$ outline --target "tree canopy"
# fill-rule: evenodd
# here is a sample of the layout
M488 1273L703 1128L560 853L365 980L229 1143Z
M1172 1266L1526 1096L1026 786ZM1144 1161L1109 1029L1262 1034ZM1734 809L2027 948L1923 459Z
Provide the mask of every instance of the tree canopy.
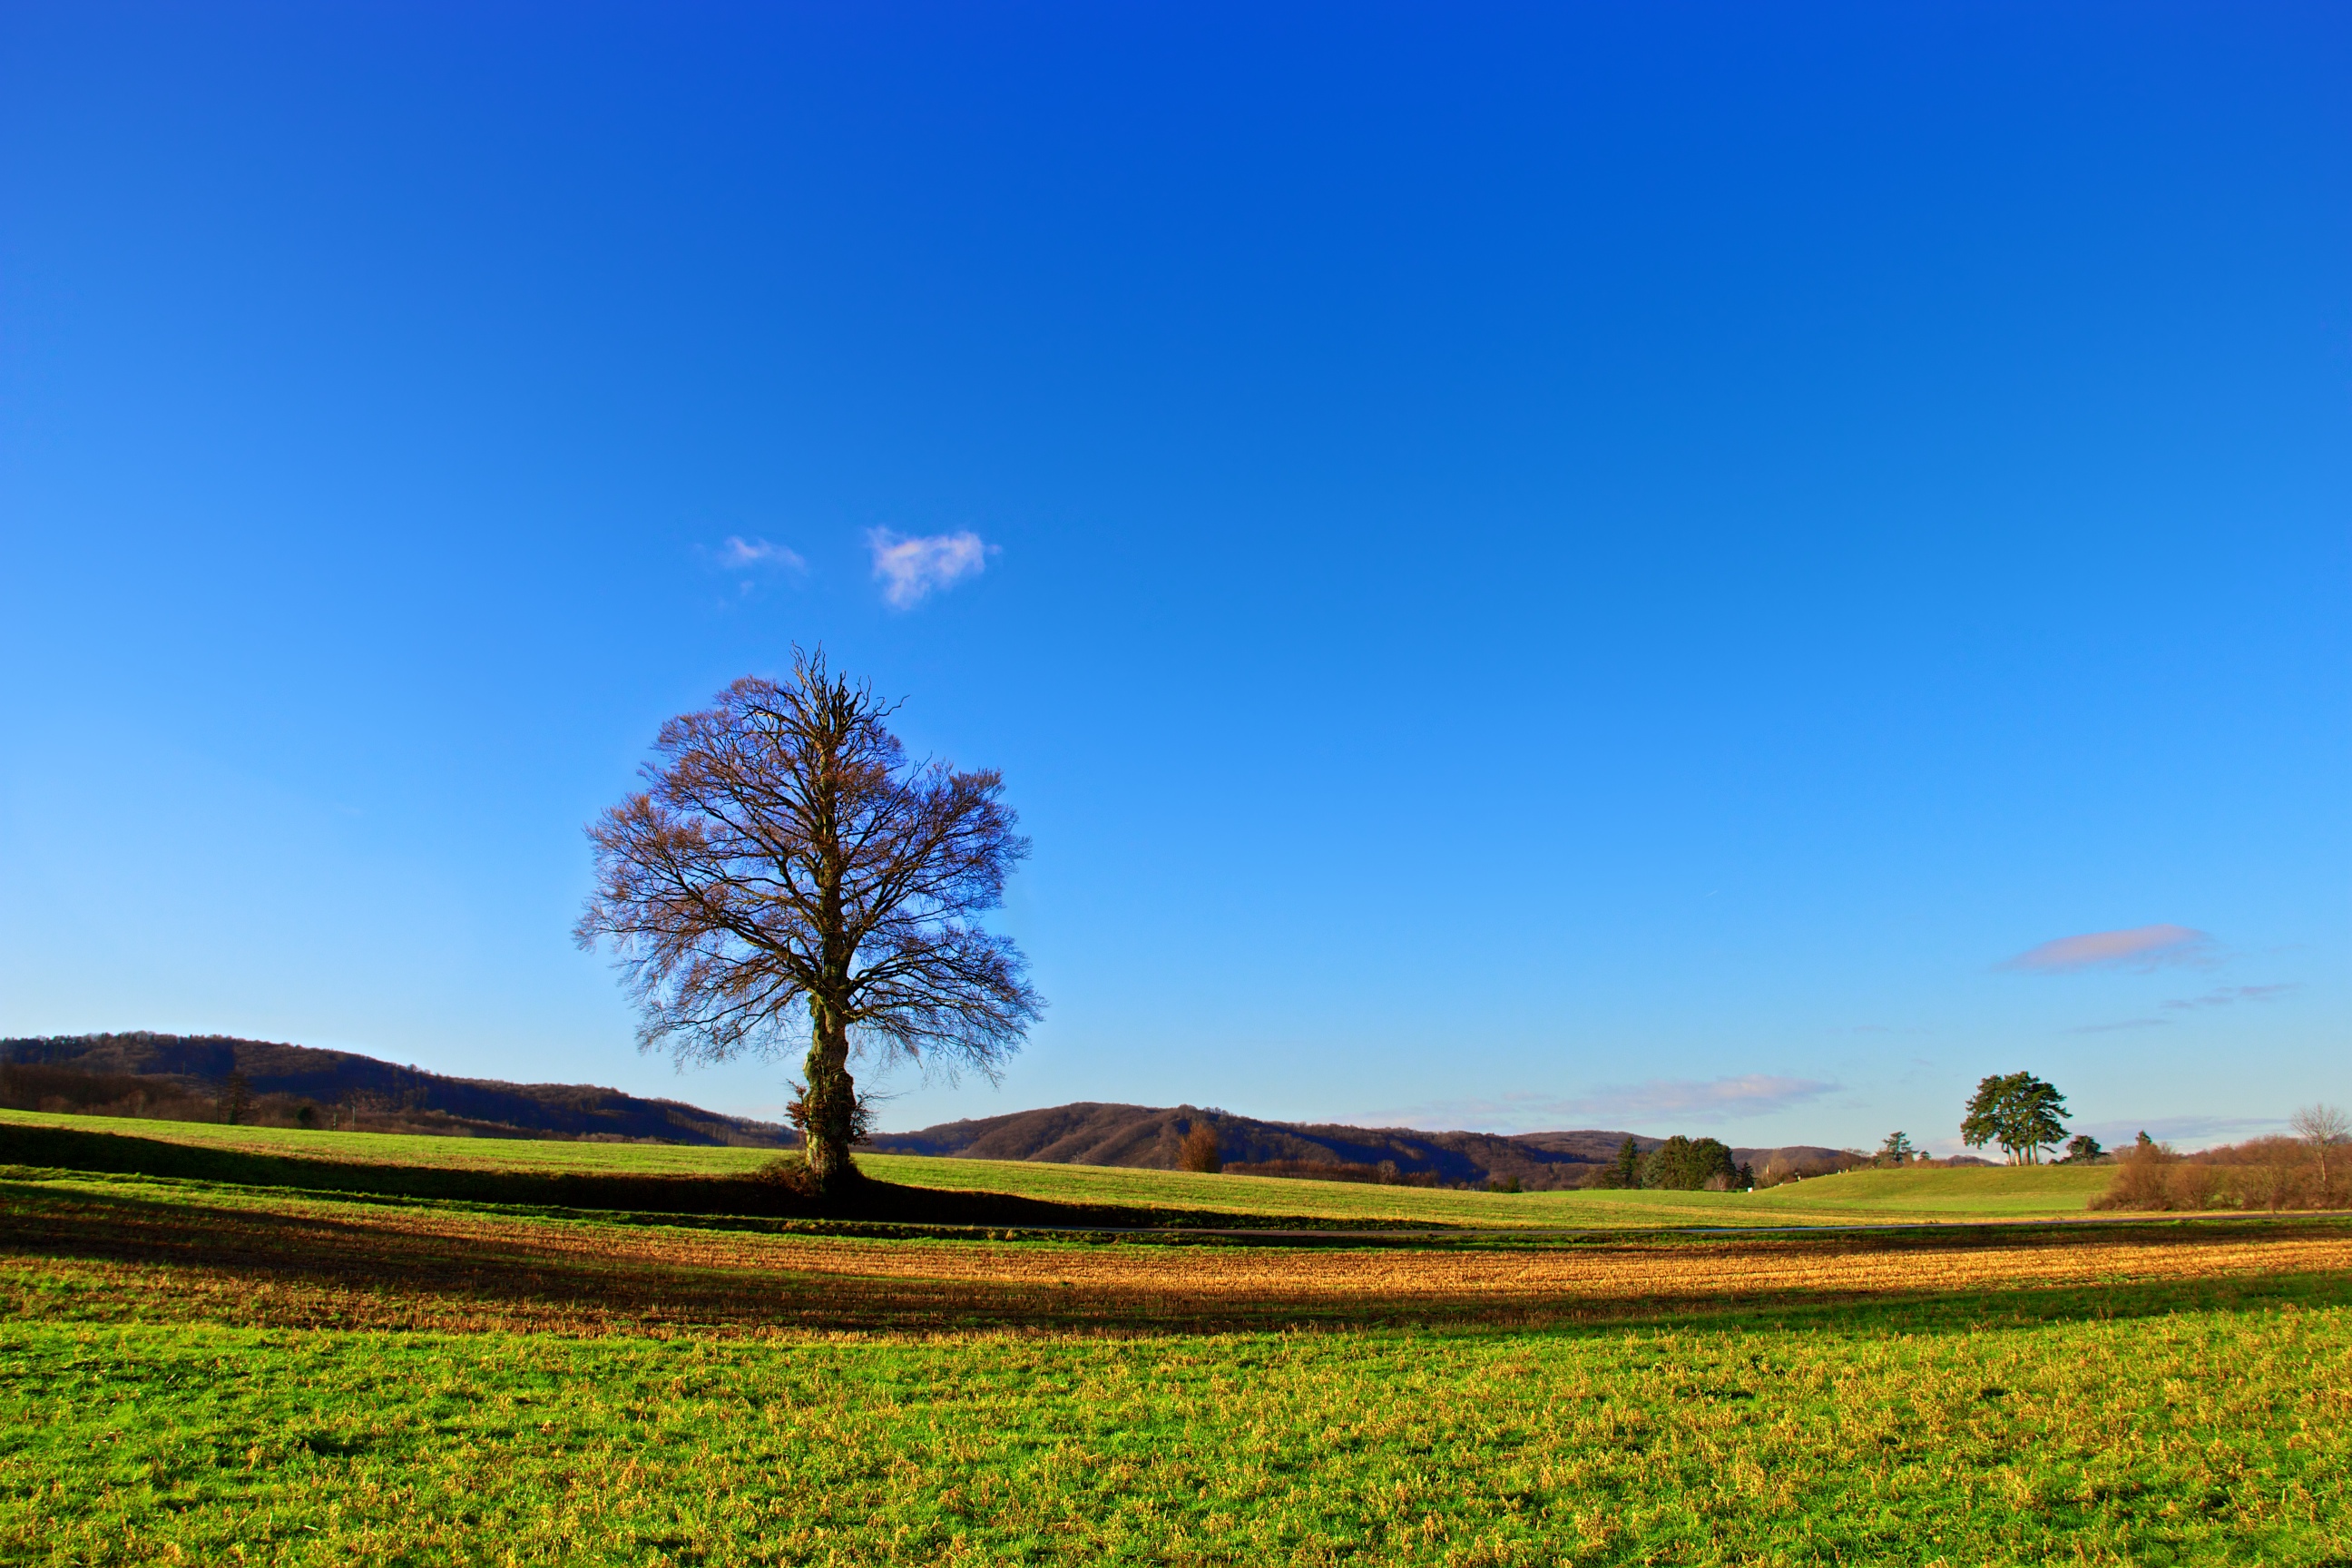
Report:
M2067 1110L2063 1097L2051 1084L2026 1071L1984 1077L1965 1107L1961 1131L1964 1142L1972 1147L1998 1144L2011 1163L2039 1163L2042 1150L2058 1145L2064 1138Z
M1016 946L974 919L999 904L1008 874L1027 852L996 772L909 761L885 722L892 709L828 668L823 652L795 653L788 679L741 679L718 695L712 707L667 721L641 774L645 784L590 826L598 882L574 932L583 947L609 941L641 1012L640 1045L671 1051L681 1063L781 1054L797 1029L806 1027L805 1084L796 1103L812 1176L823 1187L854 1173L847 1149L859 1130L859 1101L847 1065L853 1053L943 1069L973 1068L992 1077L1042 1009Z
M1690 1139L1677 1134L1665 1140L1643 1161L1641 1186L1653 1189L1697 1191L1709 1188L1712 1184L1727 1190L1737 1183L1739 1172L1728 1147L1713 1138Z

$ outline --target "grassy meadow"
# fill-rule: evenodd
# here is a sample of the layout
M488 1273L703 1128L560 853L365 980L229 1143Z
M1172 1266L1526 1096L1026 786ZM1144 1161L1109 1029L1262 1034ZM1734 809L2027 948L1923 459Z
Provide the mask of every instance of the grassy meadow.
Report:
M1052 1202L1115 1205L1321 1220L1515 1228L1824 1225L2053 1219L2080 1216L2110 1178L2105 1169L2069 1166L1853 1172L1747 1194L1626 1192L1483 1193L1015 1162L866 1154L859 1166L881 1181L955 1191L1006 1193ZM459 1171L723 1176L742 1174L774 1158L767 1150L547 1141L429 1137L124 1120L0 1110L0 1137L10 1125L70 1127L247 1152Z
M0 1164L0 1562L37 1563L1404 1563L2011 1562L2326 1563L2352 1557L2352 1220L2332 1215L2111 1222L2083 1215L2080 1171L1861 1173L1758 1194L1488 1194L957 1162L870 1161L875 1174L918 1182L1034 1179L1034 1194L1092 1202L1259 1205L1274 1215L1372 1200L1402 1222L1457 1226L1416 1237L841 1235L730 1217L604 1214ZM192 1128L173 1134L400 1163L449 1161L709 1162L658 1173L724 1175L761 1153ZM1717 1216L1772 1200L1791 1221L1859 1227L1776 1232Z

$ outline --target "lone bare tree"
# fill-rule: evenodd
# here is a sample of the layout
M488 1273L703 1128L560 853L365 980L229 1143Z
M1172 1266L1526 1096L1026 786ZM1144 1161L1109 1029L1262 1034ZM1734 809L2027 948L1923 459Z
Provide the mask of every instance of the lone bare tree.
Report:
M979 926L974 917L998 905L1009 872L1029 851L994 771L957 771L942 762L911 763L885 723L894 708L828 668L823 651L795 651L789 679L742 679L718 695L711 708L667 721L636 791L590 826L598 884L573 933L585 949L608 940L641 1011L640 1047L669 1050L680 1064L783 1055L803 1026L807 1042L799 1112L812 1180L829 1191L856 1177L848 1149L857 1130L859 1099L848 1067L853 1054L993 1077L1043 1008L1014 943Z
M2321 1186L2324 1194L2328 1188L2328 1159L2330 1151L2352 1142L2352 1121L2342 1110L2326 1104L2315 1104L2298 1109L2291 1121L2294 1134L2311 1147L2318 1158Z

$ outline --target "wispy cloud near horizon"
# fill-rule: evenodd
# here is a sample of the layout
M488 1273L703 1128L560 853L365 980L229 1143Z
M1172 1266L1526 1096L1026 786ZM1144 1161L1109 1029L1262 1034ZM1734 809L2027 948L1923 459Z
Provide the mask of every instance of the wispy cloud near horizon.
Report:
M2302 989L2301 983L2278 983L2265 984L2222 987L2199 996L2168 1000L2160 1005L2167 1009L2179 1011L2233 1005L2242 1003L2265 1003L2278 1000Z
M2087 1132L2112 1147L2129 1143L2143 1130L2158 1142L2180 1143L2191 1151L2219 1142L2238 1142L2280 1131L2285 1126L2284 1119L2181 1115L2143 1121L2107 1121L2071 1125L2070 1131Z
M1370 1113L1396 1124L1410 1124L1433 1131L1526 1131L1570 1130L1570 1123L1603 1117L1646 1121L1673 1117L1706 1121L1764 1115L1816 1100L1841 1088L1835 1083L1767 1074L1750 1074L1704 1080L1654 1079L1629 1085L1605 1085L1581 1095L1507 1094L1496 1099L1428 1102Z
M2166 966L2210 963L2214 942L2207 932L2175 924L2164 923L2127 929L2080 934L2047 941L2002 963L1999 968L2024 973L2063 973L2110 967L2146 971Z
M997 550L971 531L929 536L906 536L878 527L867 532L875 578L884 584L884 600L896 609L911 609L936 590L945 589L965 577L985 571L986 557Z
M2275 983L2262 984L2221 987L2200 995L2166 1000L2159 1005L2162 1010L2171 1013L2195 1012L2245 1004L2262 1004L2280 1000L2303 989L2302 983ZM2168 1026L2175 1020L2159 1016L2141 1016L2114 1022L2080 1026L2067 1032L2079 1035L2098 1034Z

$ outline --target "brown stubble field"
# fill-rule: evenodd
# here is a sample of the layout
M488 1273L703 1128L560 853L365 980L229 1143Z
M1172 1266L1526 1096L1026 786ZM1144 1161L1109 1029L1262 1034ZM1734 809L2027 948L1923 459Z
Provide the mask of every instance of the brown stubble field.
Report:
M2200 1287L2329 1289L2352 1277L2352 1220L1944 1227L1830 1233L1392 1245L1174 1244L1167 1240L873 1239L499 1212L446 1205L358 1202L178 1184L95 1179L0 1182L0 1287L21 1315L94 1321L194 1321L287 1327L726 1335L814 1328L913 1331L1015 1328L1147 1331L1381 1325L1538 1327L1971 1300L2026 1310L2063 1294L2073 1310L2129 1312L2148 1295Z

